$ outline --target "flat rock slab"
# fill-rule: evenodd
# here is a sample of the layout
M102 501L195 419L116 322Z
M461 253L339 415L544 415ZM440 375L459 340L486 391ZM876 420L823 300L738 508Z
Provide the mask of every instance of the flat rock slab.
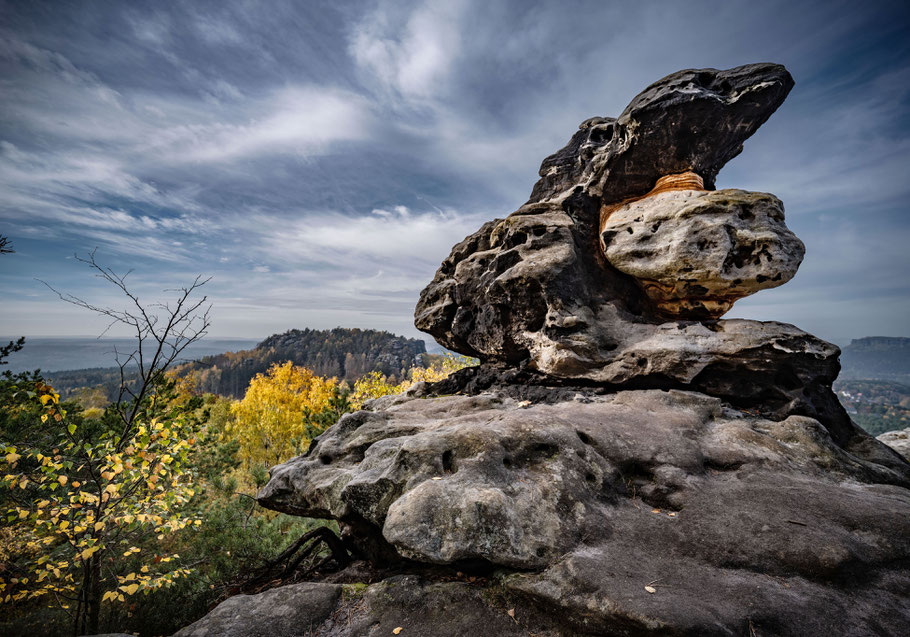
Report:
M904 428L906 429L887 432L878 436L877 439L890 447L910 461L910 428Z
M910 590L910 494L899 456L869 437L885 464L864 460L835 445L825 428L812 418L796 415L777 422L729 408L717 399L693 392L644 390L601 396L578 394L575 399L553 404L526 404L494 394L423 399L398 397L376 400L374 410L347 415L320 437L308 454L276 467L258 499L269 508L371 528L403 558L431 564L488 564L502 569L504 589L547 609L562 619L566 634L652 634L743 635L752 627L760 635L851 634L901 634L910 617L905 591Z
M256 595L237 595L226 600L201 619L177 632L174 637L280 637L309 636L334 611L343 589L340 585L309 582L272 589Z

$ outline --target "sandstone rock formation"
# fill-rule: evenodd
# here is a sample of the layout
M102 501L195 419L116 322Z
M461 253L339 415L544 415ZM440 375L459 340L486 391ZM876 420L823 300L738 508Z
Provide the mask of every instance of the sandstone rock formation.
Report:
M291 514L337 520L344 544L357 563L325 578L326 591L345 590L312 629L312 635L902 635L910 620L910 463L852 423L830 389L839 369L838 348L784 323L716 319L737 298L790 280L805 250L783 223L783 206L773 195L713 189L717 172L781 103L794 83L779 65L759 64L727 70L681 70L648 87L617 117L586 120L566 147L545 160L530 201L506 219L492 221L455 246L420 299L414 321L448 348L481 358L481 363L433 385L419 384L404 395L382 398L343 418L313 442L308 453L274 468L258 499L264 506ZM242 626L269 593L222 605L196 627L215 630L245 604L254 608L233 621ZM266 617L273 635L299 634Z
M736 300L762 289L782 285L794 276L804 254L804 245L784 225L783 205L772 195L735 190L712 191L675 188L669 191L662 188L660 179L654 190L643 198L610 208L606 215L602 210L600 240L607 263L615 269L636 279L659 313L669 317L694 319L718 318L730 309Z
M499 593L537 605L563 619L560 634L747 634L749 624L760 634L898 634L871 630L886 617L909 619L904 587L910 579L903 565L910 557L910 490L888 483L907 483L906 467L895 462L895 469L860 459L838 447L818 421L799 415L776 422L727 407L721 400L693 392L642 390L599 396L587 391L553 404L527 404L495 393L426 399L410 396L380 399L367 411L345 416L303 456L278 467L259 497L264 506L294 514L337 519L350 531L349 539L372 558L490 570L501 566Z
M901 430L890 431L877 436L877 440L887 445L908 460L910 460L910 428L906 428Z

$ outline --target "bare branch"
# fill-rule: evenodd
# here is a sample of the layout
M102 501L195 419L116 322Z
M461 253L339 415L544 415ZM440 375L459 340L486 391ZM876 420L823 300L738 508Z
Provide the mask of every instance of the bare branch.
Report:
M206 335L210 326L210 304L206 295L196 298L200 288L212 280L198 275L188 287L166 289L165 292L177 293L176 299L171 302L155 302L143 304L138 295L129 289L126 280L133 270L121 275L96 260L97 247L84 258L74 254L75 260L89 266L96 276L117 288L128 299L128 308L120 309L97 305L77 296L59 291L45 281L39 280L62 300L105 317L110 320L101 337L118 324L125 326L135 335L136 349L123 359L115 347L114 352L120 375L120 386L115 407L123 426L121 438L125 440L137 417L161 376L177 361L186 348ZM134 366L136 370L135 385L131 379Z

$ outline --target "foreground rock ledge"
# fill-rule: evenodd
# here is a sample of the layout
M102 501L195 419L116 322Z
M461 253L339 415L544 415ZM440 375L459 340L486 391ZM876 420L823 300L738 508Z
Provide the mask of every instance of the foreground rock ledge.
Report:
M398 397L377 400L373 409L345 416L317 440L308 454L276 467L258 499L265 506L293 514L336 519L353 531L347 541L373 555L383 544L403 562L465 565L497 572L502 591L548 610L562 622L558 634L653 634L742 635L752 626L760 635L853 634L897 635L910 619L905 591L910 590L910 492L903 472L852 455L833 443L825 428L809 417L795 416L776 422L730 408L718 399L694 392L645 390L601 396L579 392L571 401L531 405L497 394L430 398ZM880 451L891 460L898 457L882 445Z

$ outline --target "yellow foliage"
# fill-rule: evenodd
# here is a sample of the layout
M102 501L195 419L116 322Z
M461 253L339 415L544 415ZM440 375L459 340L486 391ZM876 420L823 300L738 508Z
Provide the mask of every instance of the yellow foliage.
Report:
M364 376L355 383L353 392L351 398L351 404L354 409L361 409L366 401L388 395L400 393L408 388L412 383L406 382L399 384L392 384L387 378L378 371L374 371Z
M0 445L0 488L30 488L42 495L32 500L9 499L2 514L7 524L15 525L15 533L7 538L9 553L0 550L0 557L14 553L21 561L18 566L35 577L12 578L0 568L0 591L7 589L11 592L0 596L2 604L45 596L76 596L88 565L108 560L118 543L150 533L172 533L197 522L179 511L193 495L192 474L186 470L188 438L196 434L193 423L180 414L160 421L152 420L148 426L157 433L150 435L143 425L123 439L115 432L104 432L88 443L74 437L76 425L67 422L55 391L45 384L36 400L47 415L62 423L57 445L46 443L19 449ZM176 568L126 584L130 596L140 589L160 588L190 571ZM122 593L107 590L103 601L123 601ZM134 546L125 555L139 551Z
M436 363L426 368L413 368L411 376L412 383L421 382L437 382L446 378L451 374L461 369L472 366L477 365L478 361L470 357L450 354L446 354L440 363Z
M398 384L391 383L382 373L374 371L368 374L356 382L351 399L352 406L356 409L361 409L366 401L388 395L402 393L418 382L437 382L446 378L452 373L461 369L478 364L477 360L469 357L446 354L441 360L426 368L419 367L411 368L411 379Z
M243 399L230 407L235 420L227 426L228 433L233 435L240 445L240 455L247 468L256 465L272 466L304 451L309 442L306 432L306 411L319 412L327 407L338 384L336 378L326 379L315 375L308 369L296 366L289 361L284 364L273 364L266 374L258 374L252 379Z

